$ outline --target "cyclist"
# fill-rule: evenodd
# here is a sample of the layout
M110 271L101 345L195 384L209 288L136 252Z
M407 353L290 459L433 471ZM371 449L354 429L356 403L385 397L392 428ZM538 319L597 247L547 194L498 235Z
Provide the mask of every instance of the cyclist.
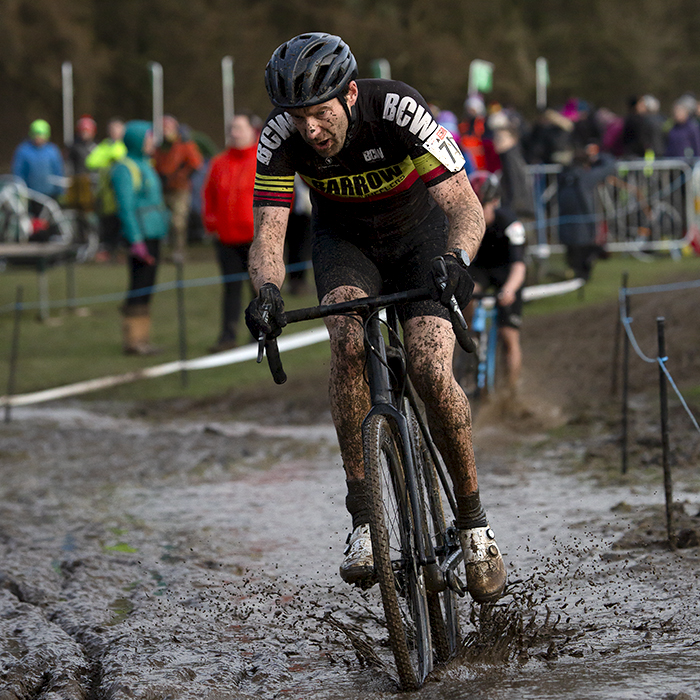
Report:
M476 601L490 601L501 595L506 581L505 567L480 501L472 442L470 407L450 368L455 336L443 303L455 295L462 309L467 305L474 286L467 268L483 234L483 214L463 169L464 159L450 134L436 124L425 100L406 84L388 80L356 80L357 66L353 54L339 36L311 32L289 40L274 51L265 71L266 87L274 108L260 136L254 203L255 236L250 253L249 272L258 294L245 313L252 334L279 335L284 305L280 292L284 277L284 239L296 171L311 189L314 240L312 254L317 292L322 305L430 284L432 258L444 256L449 282L443 291L435 281L435 300L405 304L401 310L410 377L425 404L430 428L452 478L459 507L457 521L466 562L468 589ZM354 523L340 572L345 581L355 583L372 574L373 564L365 494L361 423L371 405L363 376L364 352L361 326L349 317L331 317L326 321L331 341L330 401L347 481L346 505Z
M501 190L499 179L495 174L484 171L476 171L470 175L470 182L483 208L486 230L478 252L470 268L476 291L481 292L494 288L496 292L498 333L505 350L508 384L512 396L516 395L521 370L522 360L520 341L520 329L522 321L522 289L526 274L526 266L524 261L525 233L524 226L510 209L500 206Z

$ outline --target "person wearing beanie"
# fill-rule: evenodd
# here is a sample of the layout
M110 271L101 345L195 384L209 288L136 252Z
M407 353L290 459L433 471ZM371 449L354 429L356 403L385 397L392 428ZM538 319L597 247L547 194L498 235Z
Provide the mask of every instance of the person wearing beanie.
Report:
M51 134L51 128L47 121L38 118L30 124L28 138L19 145L15 151L12 164L12 173L23 180L29 189L53 198L58 198L64 191L59 179L64 175L64 165L60 151L56 145L50 142Z

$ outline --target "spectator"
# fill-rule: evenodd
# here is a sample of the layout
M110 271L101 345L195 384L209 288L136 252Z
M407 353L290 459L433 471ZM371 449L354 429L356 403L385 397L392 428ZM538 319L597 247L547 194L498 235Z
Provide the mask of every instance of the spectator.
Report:
M220 150L210 137L203 132L192 130L190 134L192 140L197 146L203 159L202 166L190 176L192 197L187 230L187 239L189 243L203 241L207 236L203 218L203 191L211 160Z
M656 158L661 157L665 151L665 137L664 128L665 120L664 116L660 114L660 102L655 96L648 94L643 97L646 107L651 130L652 142L652 148Z
M501 192L500 199L503 206L514 211L519 218L532 220L534 216L534 204L533 193L527 171L527 167L519 140L516 125L512 123L508 114L504 109L492 114L489 118L488 123L493 132L493 140L494 148L500 159L501 171L500 184Z
M107 137L98 144L88 155L85 162L89 169L99 171L99 175L96 198L99 221L101 247L96 256L96 261L113 259L119 244L121 230L114 193L111 183L111 172L113 165L123 159L127 153L123 140L125 126L123 120L119 117L112 117L107 124Z
M86 240L87 231L90 227L90 219L94 216L93 212L95 207L92 181L86 159L95 147L95 138L97 130L96 122L88 115L83 115L76 123L74 140L68 151L67 164L72 179L66 197L66 207L76 210L76 221L80 240Z
M227 150L212 159L204 190L204 220L207 231L215 234L217 255L223 279L222 312L221 332L216 343L209 351L217 352L236 347L238 343L238 327L241 315L243 282L239 277L247 271L248 253L253 237L253 192L255 180L257 141L261 120L251 114L239 113L232 119Z
M622 156L622 136L625 118L604 107L600 107L596 113L596 119L602 134L601 150L609 153L618 158Z
M526 139L523 139L523 145L527 162L548 164L555 163L562 163L569 155L571 151L572 135L574 128L574 123L569 119L555 110L546 108L541 114Z
M28 138L19 145L15 151L12 166L12 173L22 179L28 188L49 197L56 198L62 194L63 190L60 180L64 174L64 165L60 151L56 145L50 142L51 130L50 125L44 119L37 119L30 125ZM30 200L30 214L37 216L42 206Z
M87 174L88 170L86 163L87 158L96 145L95 140L97 129L96 122L88 115L83 115L76 123L75 136L74 140L68 151L68 164L73 175Z
M612 156L600 152L598 144L592 143L583 148L579 148L572 152L571 163L558 174L559 236L560 242L566 246L566 260L576 276L588 281L595 261L603 252L602 246L596 243L595 193L597 185L616 172L616 165Z
M151 318L150 309L151 289L155 283L160 253L161 239L167 235L169 218L163 199L161 184L157 174L149 162L154 150L153 137L150 123L143 121L131 121L126 124L124 142L128 155L112 167L111 176L122 231L129 244L130 287L128 296L122 308L123 318L123 346L125 354L152 355L158 350L150 343Z
M668 133L665 156L673 158L692 158L700 156L700 127L694 116L696 108L696 101L691 95L684 95L673 104L673 113L674 125Z
M458 142L462 151L466 153L476 169L482 170L486 169L486 158L483 143L483 138L486 126L485 122L486 110L484 102L480 95L473 94L468 96L464 103L464 119L459 125L460 138Z
M173 116L167 115L163 119L163 143L155 150L155 167L162 180L165 202L172 215L172 236L171 245L174 259L184 260L187 243L187 228L192 196L190 176L202 166L203 160L198 148L193 141L183 136L179 123Z
M622 156L629 158L644 158L648 151L653 151L654 143L652 125L647 113L647 107L644 97L632 96L628 102L628 113L625 119L622 134Z

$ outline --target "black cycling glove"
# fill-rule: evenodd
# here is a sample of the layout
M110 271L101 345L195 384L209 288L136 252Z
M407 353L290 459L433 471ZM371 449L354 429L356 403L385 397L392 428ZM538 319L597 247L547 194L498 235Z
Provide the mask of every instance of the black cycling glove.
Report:
M433 298L449 308L450 300L454 294L460 309L464 309L469 303L472 297L474 289L474 282L468 270L453 255L446 255L439 258L435 258L431 269L433 286ZM444 260L444 266L439 262Z
M286 319L284 313L284 302L278 287L272 283L266 283L260 288L258 296L250 302L245 312L245 322L252 335L257 338L262 334L268 337L274 338L280 335L282 329L286 324Z

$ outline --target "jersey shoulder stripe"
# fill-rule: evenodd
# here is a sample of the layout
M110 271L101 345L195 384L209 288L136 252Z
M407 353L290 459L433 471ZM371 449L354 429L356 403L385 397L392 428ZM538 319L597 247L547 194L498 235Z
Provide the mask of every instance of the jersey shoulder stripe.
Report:
M446 168L436 157L429 153L426 153L412 160L418 174L427 185L431 184L433 180L443 175L447 172Z
M267 205L272 205L291 206L294 188L294 175L276 176L264 175L256 172L254 187L254 206Z

